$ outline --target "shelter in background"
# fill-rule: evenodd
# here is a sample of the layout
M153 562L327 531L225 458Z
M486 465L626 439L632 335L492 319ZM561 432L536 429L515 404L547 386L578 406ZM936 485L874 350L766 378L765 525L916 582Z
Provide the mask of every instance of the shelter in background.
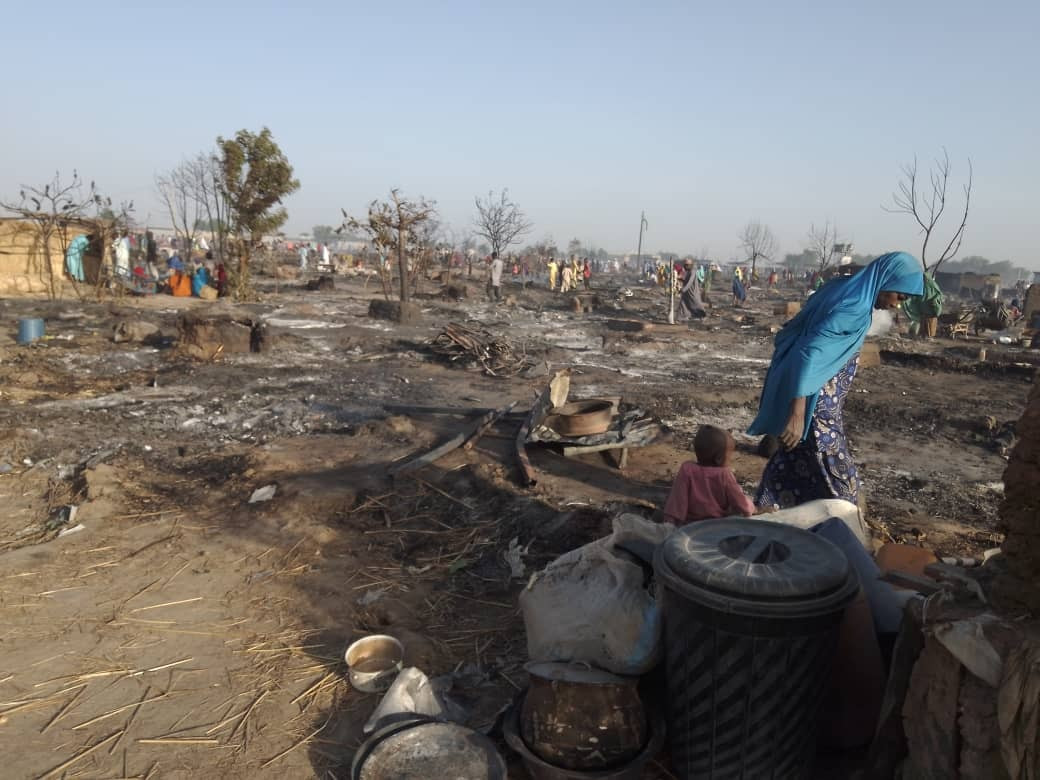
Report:
M87 234L91 224L70 219L65 230L65 242L54 235L51 240L49 268L36 230L31 222L18 218L0 217L0 295L19 295L46 294L55 286L60 289L65 279L65 245L78 235ZM101 260L101 247L93 244L84 259L84 267L89 279L96 279Z
M966 299L981 300L998 300L1002 286L1000 274L979 274L972 272L955 273L939 271L935 275L935 281L944 293L956 295Z

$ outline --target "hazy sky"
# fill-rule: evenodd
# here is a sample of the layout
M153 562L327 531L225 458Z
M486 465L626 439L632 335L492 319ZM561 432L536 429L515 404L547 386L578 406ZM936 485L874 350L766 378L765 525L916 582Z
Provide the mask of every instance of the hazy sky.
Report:
M437 200L444 220L462 227L472 222L473 195L506 186L536 224L531 240L550 234L563 246L573 236L615 251L635 250L640 210L647 213L650 250L709 251L723 260L738 253L737 232L753 217L773 227L785 252L803 249L810 222L834 221L860 252L920 248L910 218L881 211L898 182L900 163L950 150L958 190L970 155L976 169L973 208L961 255L980 254L1040 269L1035 231L1039 173L1040 2L796 2L482 2L184 1L150 7L98 0L89 2L20 3L4 11L4 121L0 123L0 196L74 167L116 198L134 198L139 221L166 224L152 191L153 175L241 128L270 127L303 185L288 202L291 232L339 222L340 206L356 212L394 186Z

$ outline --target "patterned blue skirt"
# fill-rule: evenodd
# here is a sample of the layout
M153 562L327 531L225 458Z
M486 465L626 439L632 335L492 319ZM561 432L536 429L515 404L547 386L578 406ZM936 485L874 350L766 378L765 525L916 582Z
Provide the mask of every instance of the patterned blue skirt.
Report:
M839 498L858 504L859 486L858 473L849 451L844 426L843 410L845 399L855 376L859 361L858 353L821 389L806 438L792 450L779 449L767 463L754 498L756 506L769 510L796 506L816 499Z

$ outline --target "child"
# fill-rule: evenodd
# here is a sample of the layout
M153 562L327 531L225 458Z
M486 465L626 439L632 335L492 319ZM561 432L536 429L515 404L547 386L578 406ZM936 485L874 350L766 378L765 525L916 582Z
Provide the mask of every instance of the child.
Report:
M714 426L702 425L696 434L694 445L697 462L687 461L681 467L674 481L664 509L665 519L679 526L699 520L732 516L751 516L755 510L754 504L743 492L729 466L735 446L732 436L726 431Z

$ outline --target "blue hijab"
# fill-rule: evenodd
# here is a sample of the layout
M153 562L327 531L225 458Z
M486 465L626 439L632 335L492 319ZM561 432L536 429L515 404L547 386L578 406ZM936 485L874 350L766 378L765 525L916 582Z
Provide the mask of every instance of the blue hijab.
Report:
M792 399L807 397L804 437L808 433L819 392L861 348L871 322L873 307L879 292L886 291L920 296L924 290L923 269L918 260L905 252L884 254L853 276L831 280L810 297L801 311L785 325L775 338L775 349L762 393L758 415L749 428L747 433L780 435L787 423Z
M209 279L209 275L205 266L200 266L195 272L192 278L191 284L193 296L198 297L202 289L207 286Z

